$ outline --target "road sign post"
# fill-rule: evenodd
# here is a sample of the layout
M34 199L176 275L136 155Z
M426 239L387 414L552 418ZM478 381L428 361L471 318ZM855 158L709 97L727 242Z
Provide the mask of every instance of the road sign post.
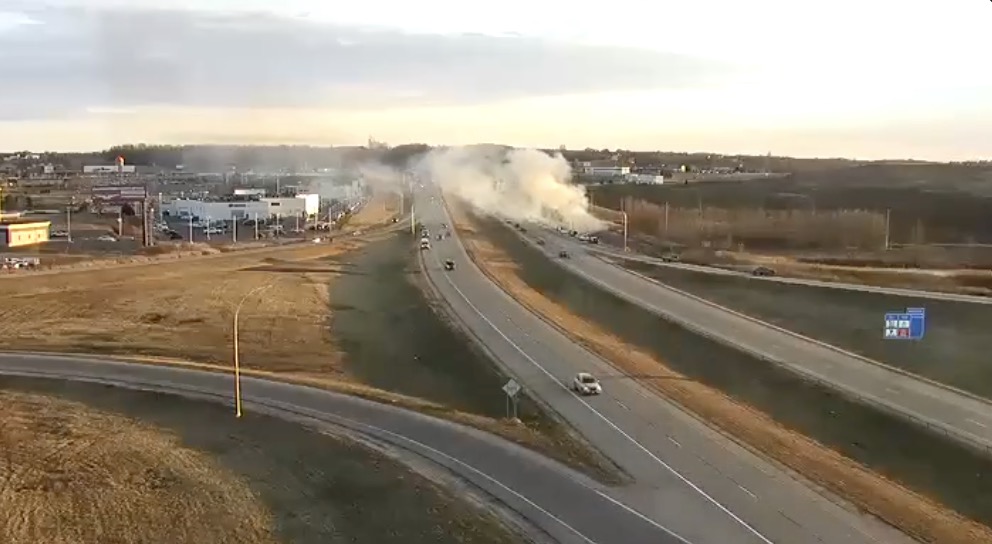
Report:
M518 396L521 390L521 386L514 380L510 379L502 388L507 397L507 419L517 419L517 406Z

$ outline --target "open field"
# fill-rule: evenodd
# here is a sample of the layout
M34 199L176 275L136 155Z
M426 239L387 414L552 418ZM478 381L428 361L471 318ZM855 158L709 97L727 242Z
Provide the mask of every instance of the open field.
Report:
M749 212L758 210L795 212L798 216L859 210L867 210L882 214L891 209L890 221L891 242L898 244L911 243L918 237L920 243L986 243L992 240L992 165L979 166L936 164L870 164L851 167L830 167L797 172L785 179L689 185L636 186L632 185L599 186L592 189L596 205L619 209L621 198L628 197L662 206L667 202L671 208L694 210L711 208Z
M627 268L735 310L882 362L992 399L992 368L989 364L992 342L988 327L992 320L992 305L926 299L810 286L791 285L748 277L718 275L628 261L622 261ZM925 339L919 342L894 342L883 338L884 313L904 310L908 307L922 307L927 309L927 329Z
M524 542L497 517L456 497L455 492L344 436L333 436L255 413L237 421L224 406L170 396L81 383L4 377L0 378L1 449L4 462L0 464L0 530L6 544L126 542L247 544L376 542L404 544L449 543L506 544Z
M477 264L514 297L585 346L613 363L624 373L679 404L731 437L793 470L864 511L869 512L925 542L958 543L992 542L992 531L985 524L992 522L992 484L974 475L992 471L991 460L895 417L883 414L745 354L702 337L647 312L566 273L498 221L475 218L456 210L455 222Z
M414 244L402 234L386 232L359 237L342 237L329 244L308 244L258 252L235 252L197 259L167 261L151 265L8 277L0 280L7 295L0 309L0 327L5 349L109 354L161 363L191 361L222 370L230 369L234 309L244 299L239 319L240 358L243 368L390 402L402 401L404 405L471 424L502 435L609 481L617 478L608 464L525 399L521 406L521 423L506 422L501 378L490 361L436 312L417 284L420 270L414 265Z
M992 167L931 164L872 164L798 172L783 179L687 185L676 184L657 186L618 185L594 187L590 195L604 217L618 223L620 214L604 210L625 210L628 214L631 248L654 255L674 249L685 252L688 259L699 264L755 266L770 258L779 262L782 275L895 286L917 286L961 292L992 293L992 245ZM833 264L854 267L942 269L955 272L944 278L833 268Z

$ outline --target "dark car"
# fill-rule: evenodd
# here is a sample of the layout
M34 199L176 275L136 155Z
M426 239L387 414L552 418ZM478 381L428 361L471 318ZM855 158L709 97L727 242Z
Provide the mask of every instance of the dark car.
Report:
M167 234L170 240L181 240L183 239L182 235L175 231L168 231Z
M536 241L537 245L541 245L541 246L545 245L545 241L543 239L539 238L538 238L534 241Z
M560 251L558 255L559 255L559 258L565 259L569 258L569 253L566 251Z
M455 264L453 260L449 259L444 262L444 268L449 271L454 270L455 266Z
M769 277L775 275L775 271L769 267L759 266L752 271L752 276L758 276Z
M600 242L599 238L596 236L591 236L588 238L588 242L592 244L599 244Z
M666 254L661 256L661 258L663 262L678 262L680 258L679 259L679 255L675 254Z

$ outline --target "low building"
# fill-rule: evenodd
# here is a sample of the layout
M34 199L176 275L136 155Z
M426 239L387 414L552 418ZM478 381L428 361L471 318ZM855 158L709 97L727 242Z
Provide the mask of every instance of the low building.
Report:
M275 217L312 216L318 213L320 200L319 195L306 194L283 198L260 198L256 195L242 195L208 200L183 198L163 201L162 210L165 215L225 221Z
M630 166L592 166L585 169L585 174L594 177L602 177L606 178L613 177L622 177L630 174Z
M631 183L638 184L650 184L659 185L664 183L664 176L651 174L637 173L626 175L626 180Z
M50 238L50 233L51 221L25 221L8 221L0 222L0 247L12 248L39 244L48 242Z

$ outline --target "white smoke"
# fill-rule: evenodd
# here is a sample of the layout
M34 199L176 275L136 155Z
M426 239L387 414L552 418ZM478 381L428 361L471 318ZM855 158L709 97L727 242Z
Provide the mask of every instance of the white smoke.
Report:
M554 226L567 226L583 232L591 232L605 229L607 224L591 215L585 187L571 183L571 169L567 161L559 154L552 156L535 149L513 149L492 145L470 146L435 149L422 158L414 168L418 175L428 178L446 192L465 200L482 213L520 222L533 222Z

